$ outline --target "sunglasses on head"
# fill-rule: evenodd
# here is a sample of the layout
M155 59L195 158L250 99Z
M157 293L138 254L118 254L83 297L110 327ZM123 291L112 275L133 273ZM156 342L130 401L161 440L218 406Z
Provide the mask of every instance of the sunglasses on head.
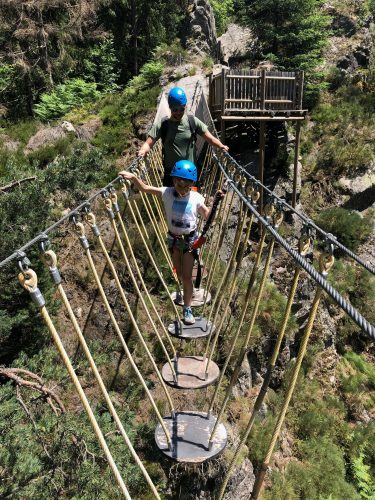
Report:
M185 110L185 106L181 107L171 107L171 111L174 112L184 112Z

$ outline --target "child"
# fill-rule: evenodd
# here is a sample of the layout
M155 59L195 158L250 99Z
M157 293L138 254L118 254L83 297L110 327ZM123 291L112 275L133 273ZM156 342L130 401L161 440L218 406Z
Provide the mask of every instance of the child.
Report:
M183 317L184 323L190 325L195 323L195 319L192 313L191 306L193 292L192 273L195 258L189 250L192 244L197 238L197 215L200 214L204 219L208 218L210 210L204 203L204 196L190 189L197 180L197 168L190 160L181 160L176 162L171 172L173 187L156 187L147 185L133 174L126 171L119 172L124 178L130 180L143 192L156 195L162 198L166 214L168 229L168 245L177 274L183 285L184 306L183 311Z

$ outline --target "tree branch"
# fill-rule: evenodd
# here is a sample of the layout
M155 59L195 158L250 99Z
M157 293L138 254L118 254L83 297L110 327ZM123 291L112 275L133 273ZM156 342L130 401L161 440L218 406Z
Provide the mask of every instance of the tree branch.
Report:
M37 375L27 370L15 368L6 368L2 367L4 368L0 368L0 376L6 377L15 382L17 386L22 386L31 388L40 392L45 396L48 403L56 415L60 413L65 413L65 409L64 405L60 399L52 390L45 386L41 378ZM25 380L25 379L19 376L20 373L28 377L33 379L34 381ZM53 400L57 404L57 408L53 403Z
M4 192L9 191L15 187L20 185L25 182L32 181L36 179L36 176L31 176L33 177L22 178L24 179L16 180L12 181L11 183L4 186L0 187L0 192Z

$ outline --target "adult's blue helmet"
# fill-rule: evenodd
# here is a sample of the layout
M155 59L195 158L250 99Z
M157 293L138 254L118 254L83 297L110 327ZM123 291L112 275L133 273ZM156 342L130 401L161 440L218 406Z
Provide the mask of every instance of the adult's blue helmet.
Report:
M176 177L188 180L195 182L197 181L197 169L195 165L191 161L187 160L181 160L176 162L171 172L171 177Z
M175 87L170 90L170 91L168 95L168 103L169 107L178 106L186 106L187 102L187 97L185 91L180 87Z

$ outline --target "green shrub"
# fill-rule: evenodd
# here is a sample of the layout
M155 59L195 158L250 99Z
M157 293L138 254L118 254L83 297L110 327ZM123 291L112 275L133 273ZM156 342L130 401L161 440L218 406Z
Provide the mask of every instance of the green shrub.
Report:
M360 493L361 498L368 500L373 500L375 497L375 482L373 478L370 473L370 467L364 463L365 458L364 453L360 453L360 455L352 461L352 468L357 487Z
M312 116L314 126L311 132L311 140L319 143L316 160L316 168L324 172L326 177L335 177L342 174L351 175L366 168L374 158L372 142L373 131L375 127L375 121L372 108L364 100L365 93L361 93L353 86L348 87L342 87L337 91L336 96L330 103L324 103L320 105L313 111Z
M210 0L214 13L217 32L218 36L222 35L226 30L230 21L231 16L233 15L234 9L234 0Z
M189 52L182 47L179 39L176 39L173 43L169 44L164 43L159 45L153 52L153 56L154 60L161 62L168 65L179 65L185 62L189 59Z
M42 95L39 103L34 106L35 114L43 120L52 120L64 115L74 107L98 98L100 94L96 89L96 83L88 83L81 79L72 79L63 84L57 85L52 93Z
M322 438L315 438L301 444L300 449L302 462L291 462L288 465L284 474L277 472L271 476L272 482L272 489L264 496L268 499L288 500L292 498L319 499L340 499L347 498L352 500L361 499L354 487L346 481L346 476L345 461L343 451L326 436Z
M332 136L330 141L326 141L319 150L317 158L317 164L318 168L326 170L336 175L341 174L352 174L356 171L366 168L372 161L374 157L372 146L360 140L355 136L350 139L338 136L334 138Z
M158 61L150 61L142 66L140 71L140 75L144 78L146 85L151 86L155 85L159 80L162 74L164 66L162 62Z
M32 152L27 156L30 162L35 162L39 167L43 167L55 159L59 155L65 156L70 154L72 147L72 143L74 139L73 135L69 134L68 136L60 138L52 143L47 145Z
M119 89L118 82L120 73L118 60L115 51L113 35L108 36L96 46L92 47L88 51L87 48L82 49L84 57L82 64L82 68L77 68L78 72L82 75L85 81L96 82L98 90L99 90L105 93L115 91Z
M369 219L365 217L361 217L359 213L355 211L349 210L339 207L333 207L323 211L316 217L316 223L326 231L335 235L340 243L341 243L351 250L355 251L359 246L362 243L368 238L372 231L373 227L373 222Z

